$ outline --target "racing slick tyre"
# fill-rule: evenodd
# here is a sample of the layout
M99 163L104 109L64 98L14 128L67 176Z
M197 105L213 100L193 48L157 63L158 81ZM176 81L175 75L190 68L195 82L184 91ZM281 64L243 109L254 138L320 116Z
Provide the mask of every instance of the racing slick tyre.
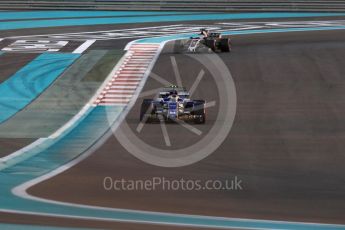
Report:
M151 110L152 101L154 100L150 99L144 99L141 105L140 114L140 122L144 120L145 115L151 115L152 113L152 108ZM149 120L149 119L147 119L146 121L148 124Z
M214 39L208 39L205 41L205 45L211 49L211 50L215 52L216 50L216 40Z
M195 124L204 124L206 121L205 105L205 101L203 100L195 100L194 103L194 108L193 115L195 116L194 121Z
M219 46L219 50L220 48L221 52L230 52L231 50L231 43L229 38L224 38L220 39Z

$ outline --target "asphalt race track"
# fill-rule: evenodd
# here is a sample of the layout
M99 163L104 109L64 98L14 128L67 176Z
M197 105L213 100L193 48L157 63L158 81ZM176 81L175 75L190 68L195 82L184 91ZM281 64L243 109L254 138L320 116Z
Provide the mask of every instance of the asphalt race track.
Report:
M232 36L233 52L216 54L205 52L192 54L182 51L177 41L167 43L158 58L137 100L121 124L106 141L84 160L58 175L29 188L28 193L37 197L64 202L113 208L222 217L338 224L343 230L345 207L345 157L343 153L345 146L345 128L343 118L345 114L344 77L345 30L326 30L321 31L245 34ZM173 152L186 147L203 139L217 123L217 118L223 108L218 104L223 94L217 90L217 79L208 68L208 61L216 55L230 72L236 89L236 115L230 131L221 144L213 153L197 163L183 167L171 168L150 165L133 156L116 137L125 133L130 140L133 136L156 148ZM138 133L140 104L143 98L151 98L146 93L168 84L179 84L179 79L186 88L191 89L200 76L193 98L215 103L207 109L207 120L205 125L193 125L186 129L178 124L166 124L171 147L163 136L161 124L145 124ZM243 189L235 190L168 191L160 189L153 191L120 191L104 189L103 182L106 177L130 180L149 180L155 177L163 177L169 180L227 180L235 178L241 179ZM0 221L6 223L71 227L126 229L162 229L160 225L129 223L37 216L3 212L0 216ZM5 156L40 137L38 134L17 138L13 136L5 138L0 125L1 156ZM131 39L125 38L120 40L110 40L96 41L86 53L101 50L121 50ZM6 69L2 66L0 72L3 81L28 62L27 58L34 58L35 54L25 54L13 67ZM96 80L94 75L88 75L94 82L84 86L87 92L94 92L106 76ZM130 28L134 25L91 26L95 31ZM85 27L59 27L54 33L84 32ZM31 31L4 31L9 36L33 35ZM64 48L67 53L79 46L76 41ZM168 25L168 23L135 24L139 27ZM85 97L73 110L74 115L89 97ZM18 54L6 55L6 62L14 61ZM53 28L41 29L40 34L52 33ZM215 22L194 21L193 24L207 25ZM177 226L164 226L164 229L186 229ZM190 131L192 127L200 131L200 135ZM103 57L100 53L99 60Z
M344 111L340 106L342 95L341 82L344 71L340 67L345 63L342 59L344 32L313 33L312 43L304 41L308 35L294 33L287 35L246 36L234 38L235 50L230 54L219 55L230 69L236 85L238 100L238 108L235 122L230 134L218 150L209 157L194 165L177 169L168 169L155 167L144 163L131 156L127 152L115 138L111 138L89 158L66 172L31 189L30 192L36 195L65 201L104 206L137 209L236 217L285 219L314 222L318 221L343 223L342 210L345 204L343 199L344 189L337 178L344 173L342 149L343 143L341 132L329 138L330 132L341 129L341 118ZM195 179L232 177L236 175L243 179L247 187L243 191L207 192L132 192L106 191L101 187L104 177L110 176L132 179L145 179L157 176L171 178L183 178ZM202 66L198 65L194 60L183 54L163 52L152 72L175 84L175 80L170 61L171 56L176 57L181 73L192 77L183 79L186 87L190 87ZM173 143L172 147L181 148L185 142L194 141L196 135L171 123L168 128ZM146 141L164 147L159 125L148 124L140 135ZM215 98L211 77L206 74L198 89L196 96L210 100ZM126 121L134 130L137 125L140 106L139 100L127 117ZM159 87L159 83L153 79L148 79L143 92ZM202 129L206 131L213 121L216 108L208 112L208 122ZM333 58L325 63L324 57ZM84 181L83 185L72 181ZM68 181L69 187L62 187ZM329 36L337 39L329 41ZM330 158L329 152L335 153ZM332 86L337 89L331 91Z

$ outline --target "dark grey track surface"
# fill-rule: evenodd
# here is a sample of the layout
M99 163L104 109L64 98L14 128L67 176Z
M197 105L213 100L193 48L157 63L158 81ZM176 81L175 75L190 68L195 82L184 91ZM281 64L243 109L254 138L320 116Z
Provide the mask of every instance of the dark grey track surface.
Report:
M39 54L32 54L34 53L28 54L8 53L6 53L0 56L0 84L5 81L13 75L16 71L24 66L37 56Z
M91 156L76 166L57 176L30 189L31 194L64 201L111 207L235 217L318 222L345 224L344 214L345 210L345 154L345 108L344 104L345 68L345 31L340 31L290 33L242 36L237 36L233 38L234 48L232 53L219 55L229 68L235 81L237 93L237 112L234 124L230 133L223 144L209 157L193 165L180 168L162 168L149 165L133 157L112 137ZM149 179L156 176L172 179L226 179L237 176L243 180L244 191L201 191L195 192L177 191L131 192L105 191L102 187L103 179L106 175L118 179ZM174 55L179 65L181 74L185 85L189 87L202 67L185 54L163 53L152 71L170 81L175 80L169 58ZM172 141L178 147L185 145L186 140L193 140L196 136L174 125L167 125ZM204 80L194 96L209 100L218 99L213 90L214 85L207 71ZM143 139L156 145L164 146L159 125L147 125L142 132ZM126 119L131 128L136 128L138 120L139 102L137 102ZM208 112L208 124L199 128L207 132L218 110L215 108ZM143 91L159 86L155 80L149 78Z
M4 157L20 149L21 149L35 141L37 139L31 138L0 138L0 147L1 145L0 157Z
M72 229L76 228L95 229L104 229L127 230L140 230L144 229L155 230L185 230L183 229L192 230L197 230L198 228L187 227L167 226L162 227L161 225L148 224L126 223L114 222L83 220L70 219L62 218L50 217L46 217L31 215L26 215L12 214L0 212L0 221L4 220L8 223L11 223L21 225L25 225L29 223L32 225L43 226L65 227L66 229L70 228ZM208 230L214 230L209 228L202 228Z

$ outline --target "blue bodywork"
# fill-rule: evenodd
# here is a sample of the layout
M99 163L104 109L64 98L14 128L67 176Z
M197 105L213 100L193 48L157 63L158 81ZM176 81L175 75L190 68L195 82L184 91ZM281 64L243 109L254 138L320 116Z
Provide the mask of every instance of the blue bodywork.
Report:
M177 118L178 114L178 106L177 102L168 102L168 111L167 115L169 119L173 119L173 120Z

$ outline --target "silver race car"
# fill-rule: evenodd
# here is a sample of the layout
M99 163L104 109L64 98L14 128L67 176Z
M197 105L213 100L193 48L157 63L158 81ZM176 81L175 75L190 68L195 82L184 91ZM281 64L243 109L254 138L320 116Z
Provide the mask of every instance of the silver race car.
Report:
M162 88L157 98L153 99L144 99L141 106L140 115L140 121L146 123L164 121L168 121L177 122L181 121L189 122L193 122L197 124L204 124L206 120L205 107L205 100L193 100L189 98L189 92L183 87L178 87L173 85L168 87Z

